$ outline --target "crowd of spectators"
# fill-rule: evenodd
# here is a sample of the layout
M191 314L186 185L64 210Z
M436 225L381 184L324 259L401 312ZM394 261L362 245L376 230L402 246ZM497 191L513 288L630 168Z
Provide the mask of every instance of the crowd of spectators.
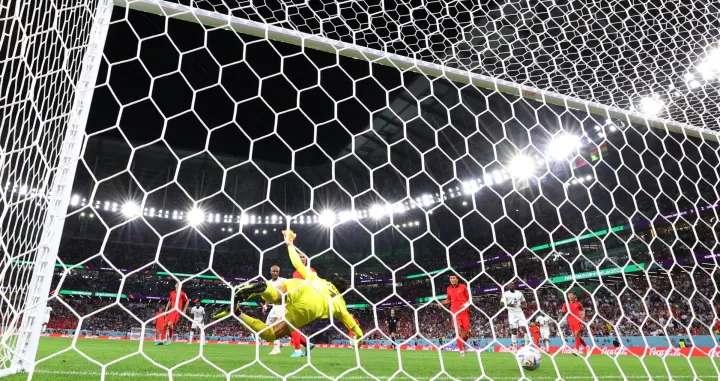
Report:
M449 313L432 302L427 305L417 304L417 299L443 294L448 281L444 273L429 275L450 265L469 284L473 293L472 336L479 338L508 337L509 329L497 292L485 294L476 291L489 287L501 287L512 281L517 283L543 281L543 288L523 289L528 301L527 316L531 318L542 312L561 322L560 307L564 301L563 293L572 283L551 286L547 279L568 274L642 263L646 270L615 279L590 277L574 287L588 311L586 321L589 331L595 336L627 335L665 335L710 334L718 322L716 277L713 272L705 271L694 255L711 252L716 248L715 231L701 226L712 226L710 215L700 216L694 229L680 223L658 223L651 229L624 229L606 236L589 239L587 243L574 242L554 250L530 252L519 239L515 248L493 246L480 254L471 245L425 247L413 264L407 267L407 252L399 249L396 256L378 252L384 266L342 271L338 260L319 260L311 263L325 277L339 276L355 282L355 287L344 296L348 304L378 304L382 302L403 302L396 309L401 318L400 337L449 338L454 334ZM54 289L117 293L139 296L166 296L174 286L175 278L157 273L168 270L183 273L194 273L208 269L209 253L200 248L162 247L124 242L104 242L85 239L64 239L58 255L65 264L83 263L84 267L65 271L58 266L54 279ZM77 328L94 331L114 330L125 331L140 324L130 314L146 322L164 302L123 299L114 307L92 314L115 300L110 298L78 297L58 294L69 307L56 300L50 327L60 329ZM251 251L239 253L219 250L215 248L212 269L206 275L228 275L256 278L259 274L260 254ZM193 299L229 300L232 286L243 282L230 278L220 279L194 279L183 282L183 289ZM390 313L388 308L360 308L353 311L371 338L382 338L387 329L384 319ZM213 334L246 337L250 334L236 321L227 321L210 326ZM138 270L131 273L96 269L111 264L119 269ZM561 323L553 331L569 333ZM290 268L285 263L283 275L290 276ZM209 310L227 308L220 304L210 306ZM376 280L393 278L400 279L394 283ZM424 275L410 279L401 278L418 273ZM76 315L88 317L79 322ZM253 310L253 314L262 315L261 310Z

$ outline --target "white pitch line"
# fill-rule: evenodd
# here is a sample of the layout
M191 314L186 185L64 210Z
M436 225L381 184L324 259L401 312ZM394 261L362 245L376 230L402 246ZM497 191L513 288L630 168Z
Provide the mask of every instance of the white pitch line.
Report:
M168 378L168 373L134 372L105 372L105 376L122 377L135 377ZM596 378L589 376L570 376L562 377L563 380L579 380L583 379L588 380L594 379L611 380L634 379L648 379L648 376L630 376L626 377L616 376L600 376ZM39 374L56 375L91 376L100 376L102 372L66 371L37 370L33 373ZM445 376L436 378L430 377L416 377L412 378L403 375L399 375L392 380L477 380L479 377L449 377ZM227 377L219 374L201 373L181 373L173 372L173 378L207 378L226 379ZM253 375L233 374L230 378L237 379L281 379L283 378L270 375ZM328 380L327 378L318 376L291 376L286 379L293 380ZM526 371L526 376L532 380L556 380L559 378L546 376L536 377L532 377L532 373ZM339 380L373 380L368 376L346 376ZM519 377L486 377L479 380L517 380ZM696 379L696 376L686 375L688 376L672 376L672 379ZM710 376L697 376L697 379L717 379L718 375ZM651 378L653 380L667 380L668 376L659 376ZM380 379L390 379L390 375L383 376L374 376Z

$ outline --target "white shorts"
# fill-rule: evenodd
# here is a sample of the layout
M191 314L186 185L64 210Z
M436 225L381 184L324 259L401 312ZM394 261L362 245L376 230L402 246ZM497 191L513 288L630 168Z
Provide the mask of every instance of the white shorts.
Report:
M194 320L192 324L192 325L191 329L195 330L196 329L203 329L203 321L199 320Z
M547 328L540 328L540 335L542 339L550 339L550 331L549 327Z
M266 324L271 324L274 320L278 320L284 318L285 312L285 306L283 305L275 305L277 306L273 306L271 310L266 319Z
M508 316L510 328L515 329L522 327L527 327L527 322L525 317L524 314L517 314L509 312L508 311Z

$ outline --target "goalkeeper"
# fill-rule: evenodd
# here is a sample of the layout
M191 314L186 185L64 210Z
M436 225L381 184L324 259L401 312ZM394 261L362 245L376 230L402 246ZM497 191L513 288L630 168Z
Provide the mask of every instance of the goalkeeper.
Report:
M336 282L337 286L309 271L302 261L293 244L296 234L292 230L283 232L292 264L300 272L304 279L288 279L276 288L269 282L257 283L238 288L234 295L238 303L259 296L267 302L279 305L283 303L281 295L285 294L285 302L286 310L284 319L270 326L259 320L242 313L236 306L236 313L242 321L259 335L264 341L271 342L290 335L293 330L301 328L318 319L329 319L331 315L345 325L357 338L357 345L361 345L363 333L351 314L347 311L346 304L338 288L345 288L341 281ZM212 319L218 319L230 315L230 310L213 315Z

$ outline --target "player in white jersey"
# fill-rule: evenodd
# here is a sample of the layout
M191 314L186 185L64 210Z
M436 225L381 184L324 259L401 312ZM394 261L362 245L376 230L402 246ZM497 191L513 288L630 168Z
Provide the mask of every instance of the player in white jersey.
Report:
M45 315L43 320L42 329L42 333L45 333L47 326L50 320L52 309L50 306L46 306Z
M269 326L275 322L284 318L285 312L285 305L279 305L265 304L262 309L267 312L267 308L272 308L266 319L266 324ZM270 284L277 289L286 279L279 276L280 272L279 266L273 265L270 270L271 277ZM280 340L275 340L273 343L273 348L269 355L281 354L281 345Z
M545 315L541 315L536 318L536 322L539 327L541 344L543 344L546 351L549 351L550 343L550 325L551 319Z
M189 339L188 344L192 344L194 332L197 330L200 343L204 345L204 323L205 309L200 305L200 301L196 299L195 305L190 311L193 318L193 322L191 327Z
M527 308L526 301L522 293L516 290L515 287L514 282L510 282L506 290L503 294L501 302L507 308L509 323L511 330L511 337L513 350L517 350L517 329L524 326L526 333L526 337L529 338L529 332L527 327L527 323L523 309Z

